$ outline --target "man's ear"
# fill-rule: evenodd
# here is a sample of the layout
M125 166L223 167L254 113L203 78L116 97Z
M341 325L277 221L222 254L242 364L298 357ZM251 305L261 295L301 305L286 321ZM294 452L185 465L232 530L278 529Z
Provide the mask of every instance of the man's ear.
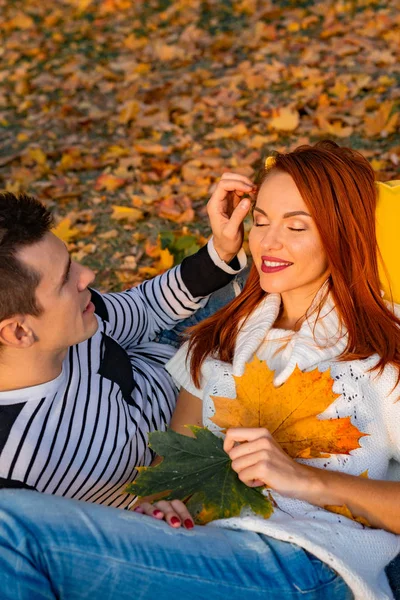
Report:
M35 336L33 331L26 321L25 317L21 315L17 315L15 316L0 322L0 343L5 346L22 349L31 347L35 341Z

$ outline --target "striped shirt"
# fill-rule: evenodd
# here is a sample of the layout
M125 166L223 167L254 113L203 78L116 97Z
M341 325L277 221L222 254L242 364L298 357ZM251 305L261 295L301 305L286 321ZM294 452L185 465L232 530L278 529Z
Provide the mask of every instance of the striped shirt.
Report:
M164 366L174 353L174 348L154 341L159 331L173 328L177 322L189 316L207 301L203 297L232 280L232 270L225 272L216 265L204 246L197 254L162 275L124 292L101 295L93 291L92 296L99 324L98 330L90 339L69 348L59 376L52 381L28 388L0 393L0 486L33 488L39 491L126 509L133 497L125 492L126 485L137 477L137 466L151 464L153 456L147 445L148 432L167 428L174 407L177 390L170 375L165 371Z

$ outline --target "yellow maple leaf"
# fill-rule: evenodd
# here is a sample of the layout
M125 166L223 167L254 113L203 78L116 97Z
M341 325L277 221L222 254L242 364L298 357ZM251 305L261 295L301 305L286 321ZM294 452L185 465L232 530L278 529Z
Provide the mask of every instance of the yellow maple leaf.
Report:
M337 137L344 138L349 137L353 132L353 127L343 125L341 121L336 120L331 123L323 114L317 115L317 122L320 129L324 132Z
M75 228L71 227L71 219L67 217L59 222L52 230L52 233L66 243L70 242L71 240L79 234L79 230Z
M140 109L140 105L137 101L133 100L128 100L122 107L119 116L119 121L124 124L126 124L135 119L138 114Z
M142 211L136 208L116 205L112 205L113 212L111 218L118 220L126 220L129 222L135 222L139 220L143 219L144 216Z
M399 114L398 112L392 113L395 106L394 101L386 101L381 104L378 110L370 115L365 115L364 124L365 133L369 136L374 136L379 135L382 137L386 137L392 133L394 133L398 124Z
M215 140L226 139L236 139L241 138L248 135L248 129L244 123L239 123L231 127L216 127L213 132L209 133L204 138L211 141Z
M289 107L281 107L283 108L274 109L272 118L269 122L269 126L274 129L281 131L294 131L298 127L300 120L300 116L297 110L295 110Z
M29 148L27 152L28 157L33 160L39 165L43 165L42 166L46 165L47 161L47 158L45 153L39 148Z
M213 396L216 413L211 420L223 429L234 427L266 427L291 458L317 458L326 457L332 454L348 454L352 450L360 447L359 440L363 435L351 422L350 417L327 419L316 418L339 396L332 391L332 380L329 369L323 373L316 369L310 372L301 372L297 366L288 380L280 388L273 385L274 372L269 369L266 363L255 356L246 366L243 376L235 378L237 398L233 400L226 398Z

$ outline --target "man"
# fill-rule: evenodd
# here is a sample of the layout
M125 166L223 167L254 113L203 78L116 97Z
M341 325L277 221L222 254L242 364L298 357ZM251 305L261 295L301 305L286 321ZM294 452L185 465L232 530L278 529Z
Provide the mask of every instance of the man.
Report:
M130 290L102 295L89 289L94 279L93 271L70 260L64 244L51 232L52 219L46 208L33 198L5 193L0 196L0 487L20 487L126 509L133 498L123 490L137 475L137 466L151 464L152 453L147 446L148 431L167 428L175 402L177 388L163 366L174 352L174 348L153 341L161 330L170 329L204 305L209 294L227 284L246 263L243 251L236 256L242 241L242 222L249 209L250 201L239 197L252 190L253 185L246 177L224 174L209 203L209 214L214 236L207 246L175 268ZM230 193L236 191L236 206L231 215L227 214Z

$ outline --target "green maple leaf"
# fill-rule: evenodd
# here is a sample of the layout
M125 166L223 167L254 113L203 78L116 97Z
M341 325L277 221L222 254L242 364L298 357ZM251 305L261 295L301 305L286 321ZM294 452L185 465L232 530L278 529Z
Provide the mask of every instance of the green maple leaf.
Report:
M166 500L179 499L184 501L197 524L204 524L217 519L238 516L244 507L250 508L253 512L266 518L273 512L271 501L261 493L262 487L251 488L242 483L231 467L231 460L223 449L223 440L217 437L207 429L193 426L188 426L197 437L194 438L179 434L171 430L164 432L154 432L149 434L149 445L164 460L156 467L141 467L138 478L126 490L141 497L156 494Z

